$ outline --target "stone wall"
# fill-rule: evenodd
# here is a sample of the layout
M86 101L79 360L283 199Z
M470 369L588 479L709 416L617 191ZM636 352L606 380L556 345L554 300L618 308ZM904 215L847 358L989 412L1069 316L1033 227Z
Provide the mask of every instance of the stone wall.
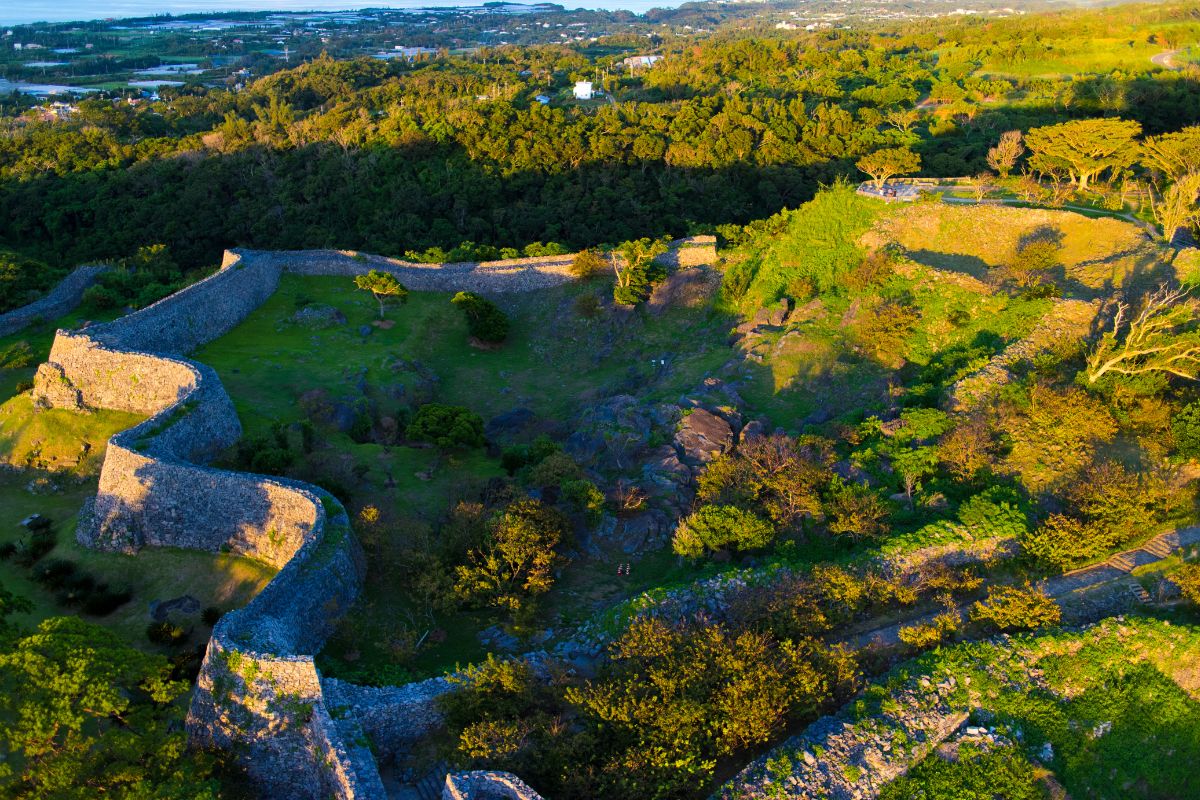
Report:
M70 312L78 305L85 290L94 284L99 275L109 268L105 265L85 265L77 268L60 282L43 297L29 304L0 315L0 337L14 333L35 322L42 320L52 320Z
M149 415L148 419L110 439L96 497L83 509L77 536L88 547L133 552L144 546L172 546L243 554L279 568L279 572L249 604L222 617L214 627L188 714L187 729L193 743L233 750L267 797L383 800L386 795L368 740L389 757L442 723L435 699L451 688L445 678L380 689L321 679L313 660L338 618L354 603L364 575L364 560L341 504L317 487L271 477L213 469L203 464L239 439L242 430L232 403L214 370L181 356L231 330L275 291L281 273L351 275L386 268L415 290L529 291L569 281L572 256L526 259L478 264L418 265L380 257L330 251L281 252L229 251L217 273L136 313L79 331L59 331L47 362L38 368L33 396L40 407L111 408ZM502 787L513 798L537 798L518 779L489 777L462 779L459 798ZM682 267L713 261L715 242L701 239L680 241L665 258Z
M518 778L510 773L493 771L472 771L448 774L443 789L442 800L542 800L540 795Z

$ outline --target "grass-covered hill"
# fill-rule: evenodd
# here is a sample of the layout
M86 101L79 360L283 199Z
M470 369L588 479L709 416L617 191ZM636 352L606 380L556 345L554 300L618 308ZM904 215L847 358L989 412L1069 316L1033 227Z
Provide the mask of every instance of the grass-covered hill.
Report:
M1052 600L1026 584L1136 548L1157 532L1194 521L1193 459L1200 451L1196 388L1175 376L1088 378L1089 362L1112 297L1138 304L1157 281L1185 277L1174 252L1127 219L927 200L891 206L835 183L806 204L728 233L719 265L644 277L653 284L644 303L620 305L609 271L556 289L473 300L417 291L383 307L349 278L284 276L278 291L236 328L193 355L218 370L246 431L219 465L310 480L341 498L368 555L367 589L318 659L323 673L364 683L398 684L471 664L476 683L446 701L448 728L394 767L415 776L441 762L515 771L550 798L607 796L700 797L761 753L856 695L862 681L925 649L1128 604L1127 573L1098 571L1079 584L1093 593ZM0 424L0 451L20 469L2 476L5 513L43 512L55 522L56 541L11 528L4 582L36 601L30 620L80 607L73 591L102 596L97 619L130 644L171 654L183 672L212 615L245 600L270 574L244 559L163 551L130 556L86 553L70 542L71 515L90 490L106 434L131 421L102 413L55 424L55 412L35 413L22 387L53 335L48 326L0 342L13 359ZM1033 751L1008 732L999 754L945 768L930 760L894 792L924 791L922 781L959 786L994 766L1028 790ZM1192 579L1194 553L1131 555L1150 598L1175 598ZM1114 756L1084 747L1092 767L1070 760L1047 765L1067 784L1084 787ZM537 649L570 662L548 685L508 657ZM170 606L164 627L146 618L148 604L187 593L196 600ZM1137 672L1131 692L1157 692L1157 677ZM1189 602L1175 600L1182 623L1192 620ZM1056 754L1076 740L1055 732ZM1164 786L1186 786L1165 770Z

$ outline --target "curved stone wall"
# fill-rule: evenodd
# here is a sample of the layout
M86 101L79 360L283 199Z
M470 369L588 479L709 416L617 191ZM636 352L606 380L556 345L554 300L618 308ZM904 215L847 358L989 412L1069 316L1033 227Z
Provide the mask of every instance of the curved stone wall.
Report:
M39 320L52 320L72 311L79 303L85 290L91 286L102 272L106 271L109 267L105 265L85 265L77 268L61 281L43 297L29 304L0 315L0 337L14 333Z
M111 408L151 415L145 422L111 437L95 498L82 511L77 538L94 548L132 552L145 545L234 552L270 563L280 571L249 604L220 618L212 633L186 723L193 743L235 751L267 797L277 798L381 800L387 796L368 740L386 757L441 723L434 700L451 686L440 678L403 687L373 688L321 679L312 658L361 589L365 563L341 504L317 487L277 478L212 469L203 464L239 439L242 430L232 403L214 370L182 356L231 330L276 290L281 273L353 275L384 268L417 290L529 291L569 281L570 256L475 264L423 265L336 251L274 252L230 251L217 273L136 313L79 331L58 331L48 361L37 369L33 398L40 407ZM683 266L712 262L716 245L711 239L680 241L666 257ZM510 776L476 777L462 784L463 798L487 788L525 786Z

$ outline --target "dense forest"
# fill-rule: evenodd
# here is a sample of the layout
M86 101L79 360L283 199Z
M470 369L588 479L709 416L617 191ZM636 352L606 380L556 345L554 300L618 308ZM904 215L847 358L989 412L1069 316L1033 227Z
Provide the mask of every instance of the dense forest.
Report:
M1082 37L1115 36L1115 51L1183 35L1200 26L1187 8L1168 7L1096 17L1071 13L1034 19L927 21L881 31L780 32L766 39L734 33L666 42L664 61L636 75L610 73L616 55L591 57L571 47L506 48L418 63L318 60L261 79L242 91L164 89L161 101L138 105L86 99L68 121L41 122L28 115L0 119L0 243L58 267L125 256L141 246L163 243L183 268L214 263L225 246L288 248L335 246L398 254L467 242L514 247L548 239L573 247L667 233L678 235L758 218L798 205L840 174L858 176L854 161L880 148L911 147L920 155L924 175L975 175L1001 134L1079 117L1121 116L1153 135L1200 121L1200 98L1193 70L1161 71L1147 60L1138 72L1115 68L1069 77L1026 77L1019 64L1044 59ZM542 105L534 96L602 71L607 99ZM999 62L1019 66L1009 74L986 66Z

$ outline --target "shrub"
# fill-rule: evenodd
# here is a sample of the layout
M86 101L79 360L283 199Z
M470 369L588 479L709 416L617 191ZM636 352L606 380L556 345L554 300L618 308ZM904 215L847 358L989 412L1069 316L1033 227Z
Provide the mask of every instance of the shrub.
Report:
M1177 452L1182 455L1192 458L1200 457L1200 400L1187 405L1174 415L1171 422L1171 429Z
M410 439L429 442L443 448L466 447L479 447L484 443L482 418L464 407L430 403L422 406L418 409L407 429L407 435Z
M62 588L56 595L56 599L60 604L69 606L82 605L98 588L95 579L87 573L76 572L62 582Z
M977 538L1008 537L1020 538L1028 533L1028 522L1025 512L1021 509L1016 493L1003 487L994 486L966 500L958 509L958 517L960 522L971 530L972 535Z
M147 627L146 636L149 641L155 644L167 646L173 646L179 644L187 638L189 632L182 627L169 621L154 622Z
M23 340L14 343L0 351L0 369L13 369L31 366L35 360L35 356L29 342Z
M468 292L458 292L451 300L452 304L461 309L466 317L470 335L483 342L494 343L501 343L507 338L510 325L508 317L492 302L474 293Z
M722 505L708 505L701 508L680 522L673 539L673 549L677 554L694 558L700 556L706 549L715 551L729 547L738 551L760 548L770 544L775 535L775 530L769 523L748 512L734 506Z
M1060 514L1052 514L1040 526L1026 534L1021 540L1022 550L1042 566L1060 571L1064 571L1091 562L1106 554L1113 544L1112 538L1098 525Z
M587 249L577 253L574 257L570 270L572 275L579 279L586 279L594 277L605 271L609 266L598 249Z
M201 621L208 626L214 626L219 620L222 615L221 609L215 606L210 606L203 609L201 616Z
M562 498L574 511L581 513L593 524L598 523L602 515L605 502L605 496L594 483L585 479L563 481L561 485Z
M990 586L987 598L974 604L970 613L971 621L989 624L1002 631L1033 629L1059 624L1061 617L1061 610L1055 601L1046 595L1044 591L1027 582L1021 587L997 585Z
M76 571L76 564L70 560L55 558L41 561L33 568L32 575L34 580L49 589L59 589Z
M600 300L596 295L588 293L578 296L575 300L573 306L577 315L586 319L592 319L599 315L601 308L601 304Z
M558 512L533 499L523 499L512 503L489 523L489 539L481 548L468 552L468 563L457 567L454 592L462 601L473 604L497 606L515 613L525 605L526 597L541 594L549 590L553 583L553 567L560 559L555 549L569 528L568 521Z
M132 599L132 593L127 590L111 590L105 585L101 585L85 599L82 605L82 611L86 614L99 617L106 616Z
M1185 564L1172 576L1180 588L1183 596L1194 604L1200 605L1200 564Z
M928 622L902 627L898 630L898 636L902 642L914 648L923 649L935 646L945 641L958 630L959 618L955 612L948 611L937 615Z
M886 534L890 528L887 522L889 510L883 500L866 486L848 482L836 477L831 482L825 508L828 530L837 535L848 536L854 539L875 538Z
M571 457L561 452L555 452L544 458L529 471L529 484L539 487L560 486L564 482L577 480L582 477L582 470Z

